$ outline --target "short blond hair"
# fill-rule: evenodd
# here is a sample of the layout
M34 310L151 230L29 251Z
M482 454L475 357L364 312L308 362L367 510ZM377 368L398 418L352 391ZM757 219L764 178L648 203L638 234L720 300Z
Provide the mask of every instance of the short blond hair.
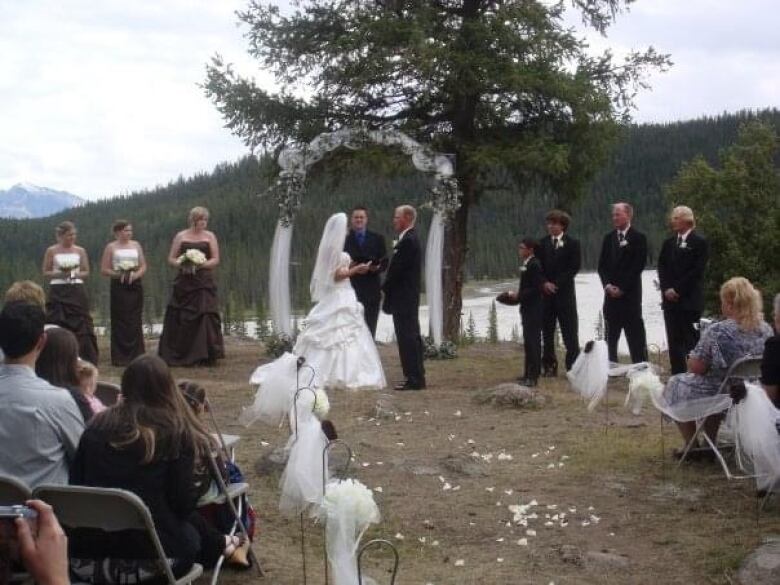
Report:
M4 302L7 303L17 301L39 306L45 310L45 306L46 302L44 290L35 282L28 280L14 282L5 293Z
M190 226L194 225L197 220L204 219L208 220L210 216L209 210L207 208L200 206L196 206L189 211L188 219Z
M417 214L416 207L406 204L398 207L397 210L404 215L410 219L412 224L416 224Z
M634 211L633 206L626 202L617 202L612 205L612 209L620 208L624 210L630 219L633 219Z
M728 304L732 309L732 317L743 330L754 330L758 329L763 319L762 309L763 303L760 293L749 280L743 277L733 277L724 283L720 289L720 298L722 302Z
M687 206L677 206L673 208L671 213L671 217L677 216L682 220L687 222L691 228L694 228L696 224L694 214L691 208Z

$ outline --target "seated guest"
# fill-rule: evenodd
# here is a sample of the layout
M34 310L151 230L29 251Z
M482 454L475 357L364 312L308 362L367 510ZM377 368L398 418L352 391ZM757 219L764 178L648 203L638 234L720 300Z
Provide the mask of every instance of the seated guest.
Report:
M9 302L20 301L39 306L45 310L45 293L41 286L34 282L29 280L19 281L13 283L6 292L4 302Z
M780 293L774 297L773 306L773 311L775 335L766 340L763 354L761 370L761 382L769 398L772 400L776 407L780 408Z
M44 328L45 314L39 306L17 301L6 304L0 313L0 347L5 355L5 362L0 367L0 466L0 474L16 477L32 488L42 484L67 484L69 463L75 455L84 426L83 418L71 396L60 388L56 388L35 374L35 364L46 343Z
M16 301L20 301L41 306L45 311L45 292L39 285L32 281L28 280L18 281L13 283L6 292L4 298L4 303L8 303ZM0 350L0 362L4 360L3 352Z
M77 367L77 373L79 381L79 389L84 397L88 402L93 414L97 414L107 409L107 407L96 395L99 373L97 368L88 361L79 359Z
M174 572L186 572L194 561L212 568L222 554L235 565L247 566L246 553L249 546L237 537L225 536L214 529L196 512L196 503L211 479L206 462L213 448L212 439L203 425L193 414L177 389L166 364L156 356L142 355L131 362L122 375L121 385L123 401L96 416L82 437L71 473L71 484L124 489L136 493L149 508L166 554L174 560ZM109 557L128 558L128 552L147 551L145 539L137 542L127 535L115 539L104 536L99 539L83 538L74 543L71 557L95 558L95 554Z
M55 327L47 330L47 341L35 365L35 371L38 376L52 385L65 390L71 395L79 410L85 423L89 422L95 413L80 387L78 369L79 360L78 353L78 342L74 334L69 330L59 327Z
M664 391L664 398L672 407L698 399L716 395L731 365L741 357L761 355L765 341L771 334L771 330L762 318L760 294L746 278L736 276L723 284L720 290L721 310L724 320L714 323L705 329L699 341L689 356L687 364L688 372L671 376ZM714 443L722 416L713 415L705 420L704 430ZM696 426L695 421L677 422L677 426L686 444L693 438Z

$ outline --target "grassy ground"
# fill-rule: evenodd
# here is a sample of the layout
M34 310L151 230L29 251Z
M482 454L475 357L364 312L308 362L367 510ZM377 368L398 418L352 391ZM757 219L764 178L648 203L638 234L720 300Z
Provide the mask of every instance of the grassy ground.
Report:
M331 394L331 415L342 437L355 451L352 475L374 490L383 520L363 538L384 537L394 542L401 555L398 585L521 584L728 584L744 555L766 535L780 532L780 513L773 502L759 515L752 482L727 482L714 464L691 464L677 470L669 452L680 443L675 428L664 424L651 406L635 417L622 407L626 381L611 382L608 406L590 414L562 379L544 379L539 390L550 402L540 410L520 411L475 404L474 392L517 377L522 357L516 346L507 344L464 347L455 361L427 362L429 388L425 392ZM217 368L177 369L174 376L196 380L206 386L224 432L242 435L237 458L252 487L252 501L260 516L260 535L255 546L268 576L263 581L254 573L228 573L221 581L229 585L253 581L282 585L302 584L299 522L278 514L278 473L258 473L256 464L287 439L288 431L258 424L246 429L235 421L242 405L250 404L254 392L246 382L255 365L267 361L258 342L229 339L226 359ZM323 583L321 527L307 522L308 583ZM401 378L395 345L380 348L389 381ZM367 573L387 584L389 559L378 554L367 561ZM534 502L526 527L516 524L509 506ZM395 417L375 419L377 400L397 411ZM119 371L105 366L102 378L117 379Z

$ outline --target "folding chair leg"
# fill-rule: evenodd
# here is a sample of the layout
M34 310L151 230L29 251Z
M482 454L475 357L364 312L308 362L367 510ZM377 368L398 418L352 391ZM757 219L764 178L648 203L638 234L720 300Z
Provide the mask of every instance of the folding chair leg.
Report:
M696 423L696 429L693 436L690 440L686 445L684 449L683 453L678 462L677 467L680 467L687 457L689 452L694 444L697 442L698 438L702 431L704 423L704 420L697 420Z

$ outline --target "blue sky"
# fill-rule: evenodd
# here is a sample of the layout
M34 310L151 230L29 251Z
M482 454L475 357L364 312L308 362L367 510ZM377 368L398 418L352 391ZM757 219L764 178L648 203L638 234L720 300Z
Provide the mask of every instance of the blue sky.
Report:
M180 176L210 170L220 162L234 160L247 152L242 143L223 128L221 118L196 85L203 81L205 62L218 51L241 72L267 85L270 81L245 53L245 43L234 12L246 6L246 0L0 0L0 190L22 181L69 191L90 199L113 196L166 183ZM650 78L653 90L637 97L636 121L670 121L740 109L780 106L780 11L772 0L638 0L629 13L622 15L606 41L595 35L588 36L595 51L611 45L617 53L650 45L671 54L675 65L670 72Z

